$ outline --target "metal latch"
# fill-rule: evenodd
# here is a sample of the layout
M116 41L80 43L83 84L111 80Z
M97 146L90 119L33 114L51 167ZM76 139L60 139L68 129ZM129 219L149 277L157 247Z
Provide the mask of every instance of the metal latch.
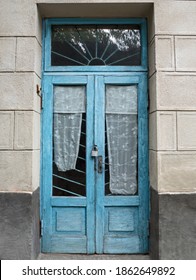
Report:
M41 88L37 83L36 88L36 92L37 94L40 98L40 109L43 109L43 100L42 96L43 98L43 93L41 93Z
M91 152L91 156L94 157L98 157L98 149L97 145L94 145L94 146Z
M98 156L98 173L102 173L103 168L102 167L103 163L103 159L102 156Z

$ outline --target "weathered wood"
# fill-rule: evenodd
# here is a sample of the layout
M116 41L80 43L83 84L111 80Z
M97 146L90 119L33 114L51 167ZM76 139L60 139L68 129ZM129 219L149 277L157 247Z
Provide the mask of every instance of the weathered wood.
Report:
M43 102L42 125L42 160L41 169L42 177L41 184L42 210L41 215L43 223L42 252L70 253L106 253L111 254L146 253L148 249L149 192L148 165L148 132L147 91L147 56L146 23L144 19L96 19L88 19L84 20L74 19L54 19L45 21L46 27L44 35L44 71L42 88ZM107 84L120 85L137 85L138 97L138 193L134 196L105 196L105 181L104 164L102 173L98 173L94 168L95 159L90 156L93 145L98 145L98 154L105 159L105 89ZM142 49L141 57L142 61L141 66L79 66L75 67L51 66L51 24L121 24L137 24L141 25ZM52 197L52 151L53 103L53 89L54 85L86 85L86 197Z

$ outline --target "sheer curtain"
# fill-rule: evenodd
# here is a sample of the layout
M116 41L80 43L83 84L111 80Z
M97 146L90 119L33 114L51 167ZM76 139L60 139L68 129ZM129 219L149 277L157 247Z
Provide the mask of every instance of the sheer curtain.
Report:
M77 159L79 150L80 139L81 131L82 115L85 111L85 86L54 86L54 106L53 132L54 150L54 161L59 171L65 171L75 169Z
M107 132L108 146L110 177L110 190L111 194L128 195L137 193L137 86L122 86L108 85L106 88L106 126Z

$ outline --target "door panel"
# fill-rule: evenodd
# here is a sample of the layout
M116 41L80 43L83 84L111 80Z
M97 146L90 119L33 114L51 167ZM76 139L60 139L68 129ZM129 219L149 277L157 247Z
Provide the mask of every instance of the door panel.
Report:
M93 142L93 118L92 105L94 102L94 96L92 93L94 89L94 79L91 77L81 76L77 77L47 76L44 80L44 96L43 123L43 192L42 196L43 200L43 234L42 247L44 252L75 253L94 253L94 161L89 157ZM88 119L88 124L85 120Z
M141 174L138 173L138 167L137 163L141 156L141 149L147 154L147 142L142 146L138 143L138 130L141 130L139 119L144 115L147 122L147 102L143 107L138 110L140 97L143 93L143 98L146 98L145 94L145 88L140 87L140 83L146 78L141 76L129 77L123 76L119 77L109 76L100 76L96 78L97 86L95 90L95 118L97 121L95 127L96 143L98 143L100 153L103 157L103 172L95 174L99 185L96 190L97 205L96 212L98 216L96 224L96 249L98 253L113 253L117 254L124 253L139 253L147 251L147 202L140 206L140 201L141 197L146 197L148 192L148 180L141 182ZM143 137L143 141L147 141L147 134ZM143 173L147 170L143 163ZM146 215L145 220L139 218ZM103 98L101 105L98 101ZM146 121L145 126L148 126Z
M45 76L44 81L43 139L43 209L42 213L44 225L42 247L44 252L75 253L108 253L115 254L148 252L148 234L147 230L148 218L148 182L147 129L147 110L146 77L142 74L114 76L100 75L96 74L83 76ZM98 150L98 155L92 158L92 150L95 144Z

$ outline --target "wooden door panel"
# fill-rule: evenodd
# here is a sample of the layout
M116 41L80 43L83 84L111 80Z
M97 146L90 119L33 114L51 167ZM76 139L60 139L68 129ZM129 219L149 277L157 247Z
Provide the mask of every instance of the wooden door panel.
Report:
M78 208L74 207L56 207L54 208L53 209L53 233L56 234L60 234L62 233L68 235L85 235L86 233L86 209L83 207Z
M44 77L43 100L44 98L43 121L43 168L42 175L43 179L42 184L42 213L43 225L42 252L73 253L94 253L94 237L95 233L94 220L94 190L94 161L89 157L93 143L93 115L94 83L94 78L85 76L51 76ZM65 116L66 120L63 120L66 129L65 133L69 138L65 137L66 145L70 142L73 148L75 141L75 137L71 132L69 125L77 113L78 116L78 106L72 102L70 108L66 109L70 101L65 96L67 93L72 98L72 87L75 100L77 104L77 94L81 95L77 89L82 87L85 94L86 103L80 113L81 121L81 129L79 145L82 149L79 148L75 168L67 166L68 171L64 170L64 166L59 168L59 162L54 162L54 134L58 134L54 127L54 113L59 116L57 120L57 124ZM55 89L58 89L57 93L61 96L62 101L55 105ZM55 145L59 145L63 154L64 150L64 143L57 141ZM62 166L69 165L69 161ZM62 158L60 163L62 164Z
M133 254L142 252L140 249L140 240L137 234L136 236L126 237L111 237L105 236L104 239L104 249L103 253L108 254Z
M136 75L108 76L100 76L96 77L95 97L95 143L98 145L99 153L103 158L103 169L102 173L97 173L96 198L96 215L98 215L96 226L96 249L98 253L113 253L117 254L126 253L144 253L148 251L148 188L147 161L143 162L143 157L145 154L145 161L148 157L147 146L148 133L147 135L147 112L145 75ZM137 135L138 143L130 146L130 142L136 141L135 136L129 139L129 147L135 149L135 153L138 163L142 161L144 176L141 172L140 167L132 165L127 169L126 174L129 178L128 184L132 182L137 185L129 190L127 186L120 192L114 184L121 185L120 180L111 180L111 176L115 176L115 172L110 173L112 165L122 164L127 165L131 160L131 154L127 157L121 146L120 141L117 141L121 136L129 138L129 134L122 135L122 131L124 115L133 118L133 114L136 121L138 134ZM113 153L117 153L121 156L119 151L124 152L124 159L122 156L119 162L115 162L115 157L110 158L110 153L106 151L107 146L111 146L110 142L106 143L106 139L107 129L110 129L110 141L116 141L116 146L113 146ZM119 131L112 140L111 127L107 128L105 120L108 114L110 114L110 121L114 121L114 127L112 128L115 133ZM123 184L127 184L122 173L121 177ZM114 99L116 106L112 105L112 94L114 94ZM120 93L127 102L123 102L119 97ZM106 192L105 184L110 185L112 181L112 188L108 187ZM109 97L105 96L109 85ZM130 180L131 172L134 172L133 180ZM105 171L109 167L109 176ZM142 199L143 204L139 203ZM128 131L129 122L127 126Z

